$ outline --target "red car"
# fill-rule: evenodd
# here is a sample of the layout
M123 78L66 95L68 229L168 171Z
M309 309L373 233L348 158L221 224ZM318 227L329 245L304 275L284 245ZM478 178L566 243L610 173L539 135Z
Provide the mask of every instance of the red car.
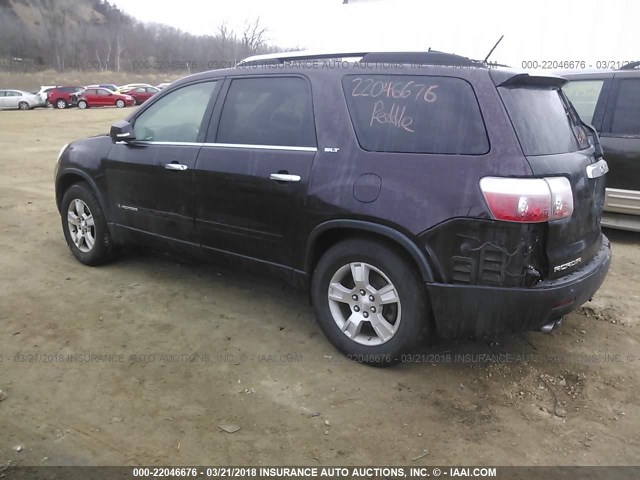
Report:
M83 88L75 86L62 86L50 90L47 94L47 102L55 108L62 109L78 104L78 100Z
M128 90L124 90L123 93L127 94L133 97L137 105L139 105L143 103L161 90L155 87L137 87Z
M120 108L127 106L132 106L136 103L132 96L125 94L120 94L105 88L86 88L78 101L78 107L81 109L85 109L90 107L113 106Z

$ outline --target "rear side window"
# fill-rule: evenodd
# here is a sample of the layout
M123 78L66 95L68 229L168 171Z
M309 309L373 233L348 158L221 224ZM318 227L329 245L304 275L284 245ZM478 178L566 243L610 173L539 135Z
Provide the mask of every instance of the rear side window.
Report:
M223 143L249 145L261 145L311 147L317 146L310 88L307 81L299 77L272 77L266 78L234 79L229 88L221 115L216 142Z
M589 147L588 137L584 128L579 124L579 120L572 111L559 89L551 88L533 88L523 87L511 88L501 87L499 90L512 122L525 155L533 156L559 154L578 151Z
M616 134L634 136L640 135L640 80L632 79L625 79L621 81L615 104L611 129L611 134Z
M343 87L352 121L361 147L369 151L388 152L478 155L489 152L489 142L479 106L471 85L462 79L450 77L389 75L348 75L343 78Z
M599 96L605 80L582 80L580 81L572 81L562 88L575 108L582 120L586 123L591 124Z

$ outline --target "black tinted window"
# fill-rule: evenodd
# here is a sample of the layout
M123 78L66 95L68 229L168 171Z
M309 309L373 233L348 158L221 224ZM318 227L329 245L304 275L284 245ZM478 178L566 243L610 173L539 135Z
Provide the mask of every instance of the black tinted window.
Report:
M615 105L611 130L611 133L623 135L640 135L640 80L630 79L626 79L621 81Z
M371 151L448 154L483 154L489 151L489 143L477 100L469 83L461 79L448 77L421 76L381 75L350 76L343 78L343 86L351 116L360 145L365 149Z
M219 143L311 147L316 146L316 140L310 89L308 84L304 79L296 77L275 77L273 78L237 79L231 83L222 112L216 140Z
M546 155L566 153L581 150L589 147L588 139L585 129L578 124L579 119L569 111L568 105L558 89L527 88L499 88L500 92L525 155Z

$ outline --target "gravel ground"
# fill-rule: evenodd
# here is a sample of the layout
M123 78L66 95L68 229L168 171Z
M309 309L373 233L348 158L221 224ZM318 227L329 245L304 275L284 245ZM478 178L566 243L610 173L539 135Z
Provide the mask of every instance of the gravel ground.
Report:
M109 124L127 113L118 109L0 111L0 390L0 465L236 464L369 465L487 464L492 465L637 465L640 448L640 357L638 321L640 306L640 234L609 231L615 257L608 278L597 296L550 335L533 332L485 341L437 342L412 361L389 369L376 369L347 361L333 349L314 323L306 296L269 279L142 252L130 254L107 266L92 269L76 262L65 245L54 201L53 169L60 146L74 139L108 131Z

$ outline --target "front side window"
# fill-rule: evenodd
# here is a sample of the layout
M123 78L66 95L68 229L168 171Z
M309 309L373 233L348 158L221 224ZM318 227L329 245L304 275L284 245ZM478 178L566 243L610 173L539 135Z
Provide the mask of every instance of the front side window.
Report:
M220 120L216 142L232 144L313 147L317 146L310 88L307 81L299 77L273 77L265 78L233 79L226 97Z
M216 80L187 86L174 91L164 97L145 110L135 120L134 128L136 139L146 141L179 142L196 142L202 127L205 113L209 104L217 90L219 84Z
M349 75L344 77L342 83L352 121L361 147L368 151L387 152L479 155L489 152L489 142L479 106L471 85L462 79L450 77L390 75Z
M581 80L579 81L572 81L563 87L565 93L575 108L582 120L587 124L591 124L599 96L605 80Z
M640 79L621 79L615 104L611 129L611 133L615 135L632 136L640 136Z

